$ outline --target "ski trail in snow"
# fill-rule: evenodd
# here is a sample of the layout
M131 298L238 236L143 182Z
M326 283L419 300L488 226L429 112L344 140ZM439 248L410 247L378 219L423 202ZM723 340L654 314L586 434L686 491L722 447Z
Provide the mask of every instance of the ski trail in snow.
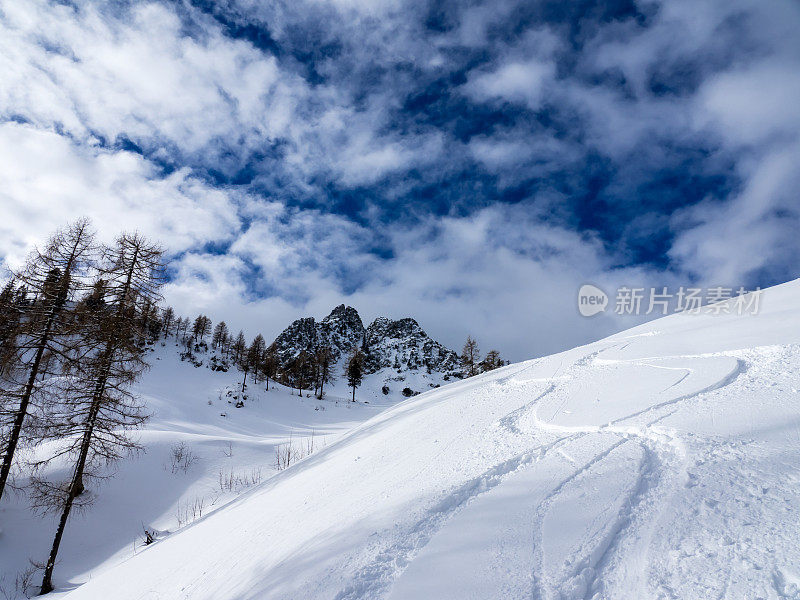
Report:
M557 449L567 441L572 441L575 437L569 436L556 439L549 443L522 453L491 468L479 476L448 492L430 508L392 544L375 549L375 558L355 573L353 581L335 596L335 600L361 600L382 598L388 591L395 579L400 576L408 565L448 519L475 498L499 485L506 477L522 468L541 460L552 451Z
M642 579L646 570L648 548L660 516L673 495L688 479L685 448L674 432L658 429L655 425L675 411L662 410L731 384L745 369L745 362L736 358L735 366L729 373L704 388L666 400L599 426L562 426L542 421L536 413L536 405L546 395L555 391L557 385L553 384L530 405L524 406L526 410L532 408L535 426L539 429L565 435L564 441L575 441L579 436L608 433L620 436L619 440L577 468L554 488L539 505L533 525L538 539L534 552L535 556L532 597L536 600L563 597L576 597L575 592L586 600L612 597L606 588L614 584L614 579L625 579L619 585L621 589L639 589L643 598L646 586ZM544 569L543 528L548 512L563 490L624 444L633 439L638 440L643 452L635 484L628 493L614 521L588 556L578 561L566 581L548 582ZM654 361L613 361L604 359L600 364L625 363L657 368L687 371L680 379L664 389L662 393L677 386L693 374L694 369L653 364ZM656 412L655 418L640 426L623 426L625 422ZM573 363L573 368L588 365L602 350ZM561 410L563 402L554 414Z

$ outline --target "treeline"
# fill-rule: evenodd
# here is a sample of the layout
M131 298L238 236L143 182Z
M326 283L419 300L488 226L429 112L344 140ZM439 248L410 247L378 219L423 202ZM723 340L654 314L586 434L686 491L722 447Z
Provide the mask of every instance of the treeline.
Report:
M471 377L481 373L493 370L503 366L508 363L501 358L499 351L491 349L481 361L480 356L480 352L477 341L469 335L463 347L460 358L464 377Z
M248 377L254 383L265 382L268 392L270 379L297 391L301 396L304 390L313 391L317 398L323 398L325 385L335 380L334 369L335 364L334 353L330 346L322 345L310 350L303 349L288 361L281 361L274 343L268 346L262 334L257 334L249 343L241 329L235 336L223 320L214 326L210 318L203 313L193 318L177 316L172 306L162 309L152 306L146 310L146 329L150 342L171 338L184 348L180 358L190 361L199 366L196 356L212 350L209 367L213 370L226 371L233 365L242 372L241 392L245 393ZM499 351L491 349L482 360L477 342L469 335L459 358L463 370L460 377L469 377L501 367L508 363L501 358ZM365 366L365 356L360 347L354 346L344 364L343 374L353 391L352 401L355 401L355 391L362 383Z
M319 399L324 395L324 386L335 379L333 371L335 363L332 349L328 346L321 346L312 351L302 350L291 360L284 362L280 360L274 343L268 346L262 334L257 334L249 343L241 330L234 336L225 321L220 321L214 327L210 318L202 314L194 318L176 316L173 307L167 307L162 310L154 309L149 316L148 330L151 334L151 340L174 338L184 349L181 355L182 360L196 361L196 356L213 350L209 365L212 370L227 371L232 365L242 372L241 392L246 390L248 378L254 383L265 382L267 391L271 380L297 390L301 395L304 390L312 390Z
M41 595L52 591L52 577L61 540L73 509L90 503L92 495L85 490L98 478L105 476L104 467L141 449L127 432L140 426L148 416L130 388L148 366L144 359L151 315L158 300L163 271L162 250L137 233L122 233L111 246L98 245L88 220L80 220L53 235L42 249L34 250L22 268L14 272L0 294L0 453L0 500L13 484L11 476L14 465L30 468L29 492L34 509L60 514L50 554L42 567ZM68 480L52 481L45 468L54 461L68 468ZM35 458L22 459L20 449L37 446Z

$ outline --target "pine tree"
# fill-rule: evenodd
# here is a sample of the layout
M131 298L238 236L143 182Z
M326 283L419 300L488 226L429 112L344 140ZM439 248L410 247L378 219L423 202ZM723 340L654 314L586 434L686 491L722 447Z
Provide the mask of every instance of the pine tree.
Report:
M4 492L15 454L31 404L46 388L41 379L50 357L62 354L64 344L73 332L71 320L64 314L78 291L82 288L81 277L96 251L93 241L94 236L87 219L81 219L52 236L43 250L33 250L23 270L15 274L14 279L22 283L23 299L29 292L36 297L29 305L25 300L17 340L23 340L13 346L13 354L4 359L5 375L0 383L3 405L12 405L10 429L2 441L2 466L0 470L0 500Z
M352 387L352 401L355 402L355 389L361 385L363 377L363 355L359 349L356 349L350 357L346 365L345 374L347 378L349 387Z
M148 416L129 388L147 367L142 346L136 342L143 336L141 310L149 303L155 303L159 298L162 269L162 251L137 234L122 234L113 247L107 249L104 263L100 268L100 277L105 283L105 308L80 312L77 320L83 325L82 334L72 341L73 360L69 362L69 378L65 378L67 389L62 405L49 415L49 434L67 442L67 447L58 451L58 457L70 456L75 460L70 481L65 485L52 485L41 479L36 480L35 504L41 509L60 510L61 514L41 586L41 593L45 594L52 590L52 575L65 527L76 500L84 491L84 479L99 477L98 469L137 450L138 446L125 432L142 424Z
M477 364L479 360L479 351L477 342L469 335L463 347L461 359L462 364L465 369L467 377L471 377L477 374Z

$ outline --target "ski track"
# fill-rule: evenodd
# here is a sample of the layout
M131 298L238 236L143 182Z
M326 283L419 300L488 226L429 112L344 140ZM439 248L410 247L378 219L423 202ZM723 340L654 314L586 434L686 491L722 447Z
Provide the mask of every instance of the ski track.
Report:
M498 486L511 474L534 465L551 452L590 436L611 434L620 438L582 464L570 459L575 469L550 490L537 507L533 525L538 542L535 547L532 598L536 600L567 597L595 600L608 596L609 577L625 553L640 552L644 561L656 525L673 492L687 481L686 453L682 441L672 432L655 427L658 423L674 413L682 403L730 384L747 368L745 362L736 357L736 367L719 380L699 390L669 399L611 421L607 425L581 427L559 426L541 421L536 412L543 399L556 392L561 382L580 377L582 371L620 364L685 371L683 376L660 393L678 386L695 371L691 368L653 364L660 361L703 358L698 356L672 356L641 360L612 360L599 358L604 351L628 347L629 343L612 344L578 358L559 376L563 362L550 377L520 381L518 375L535 367L535 363L497 380L495 386L499 393L518 386L550 381L547 387L522 406L498 420L497 425L514 437L546 434L555 435L555 439L507 459L467 482L447 492L402 533L393 535L395 542L375 549L372 560L356 571L352 581L335 596L335 600L377 599L386 597L393 583L448 520L479 496ZM549 510L565 490L626 443L638 443L642 454L634 484L627 492L619 511L592 548L587 549L565 580L549 582L544 572L543 525ZM536 431L527 431L519 425L524 416L532 416ZM640 426L624 424L649 415L653 417ZM641 581L637 583L641 594L647 594ZM640 580L643 573L634 573ZM562 410L563 402L554 414Z

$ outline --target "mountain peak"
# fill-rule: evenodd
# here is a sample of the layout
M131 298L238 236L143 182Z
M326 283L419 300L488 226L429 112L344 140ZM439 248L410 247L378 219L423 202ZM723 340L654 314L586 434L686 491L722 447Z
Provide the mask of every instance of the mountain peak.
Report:
M328 316L326 316L321 322L326 322L334 320L339 320L356 321L361 322L360 316L357 310L350 306L344 304L340 304L333 309Z
M446 373L455 373L458 369L458 355L429 337L414 318L408 317L394 320L386 317L377 317L366 329L357 310L350 306L340 303L320 322L311 317L297 319L276 338L275 343L280 362L285 364L291 361L303 350L311 352L322 346L328 346L335 361L351 353L354 348L360 348L364 351L366 372L374 372L386 368L402 371L424 368Z

